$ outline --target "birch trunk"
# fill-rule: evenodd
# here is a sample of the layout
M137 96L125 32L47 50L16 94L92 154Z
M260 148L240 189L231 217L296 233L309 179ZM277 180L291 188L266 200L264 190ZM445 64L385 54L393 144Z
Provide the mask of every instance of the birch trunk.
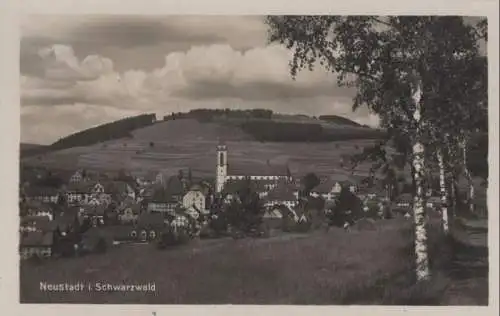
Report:
M448 206L447 193L447 189L445 175L445 168L442 150L441 148L438 148L436 153L439 167L439 180L440 186L441 202L442 222L443 230L447 235L449 231Z
M469 188L468 202L469 204L469 211L474 214L475 209L474 204L475 192L473 180L470 172L467 166L467 140L464 139L462 142L462 148L463 160L464 172L468 182Z
M420 138L421 114L421 103L422 92L421 81L418 77L412 90L412 98L415 105L414 119L417 127L417 131L413 148L413 162L414 172L415 192L413 208L415 227L415 243L416 265L416 275L417 281L427 280L430 276L427 243L426 219L425 212L424 195L422 182L423 178L424 160L424 148Z

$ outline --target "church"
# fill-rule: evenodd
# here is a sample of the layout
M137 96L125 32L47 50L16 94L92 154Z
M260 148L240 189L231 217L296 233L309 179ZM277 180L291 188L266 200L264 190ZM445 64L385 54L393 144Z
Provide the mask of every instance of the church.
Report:
M251 166L251 168L239 168L237 165L228 163L228 155L227 146L224 144L219 144L216 149L217 156L216 175L216 184L215 182L216 193L222 192L226 183L232 180L238 180L249 179L253 181L271 183L275 183L280 180L287 181L291 181L292 179L290 172L287 166L277 165L272 165L268 162L264 164L256 164ZM269 190L273 185L269 185Z

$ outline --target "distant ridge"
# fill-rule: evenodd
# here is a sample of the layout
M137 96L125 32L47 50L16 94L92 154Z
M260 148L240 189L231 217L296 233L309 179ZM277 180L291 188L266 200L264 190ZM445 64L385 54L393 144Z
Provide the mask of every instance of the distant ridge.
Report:
M157 123L187 119L194 119L203 124L209 124L220 131L224 130L228 133L245 134L247 139L252 139L265 142L323 142L354 139L378 139L384 136L381 131L364 126L343 117L335 115L324 115L317 118L301 114L294 115L280 114L267 109L236 110L232 109L195 109L188 112L173 113L163 117L163 121L157 121L155 114L144 114L115 121L77 132L62 138L48 146L35 146L31 148L27 144L20 154L25 157L46 152L94 145L116 139L132 138L135 132ZM190 131L184 130L178 132L191 134L195 138L198 130Z

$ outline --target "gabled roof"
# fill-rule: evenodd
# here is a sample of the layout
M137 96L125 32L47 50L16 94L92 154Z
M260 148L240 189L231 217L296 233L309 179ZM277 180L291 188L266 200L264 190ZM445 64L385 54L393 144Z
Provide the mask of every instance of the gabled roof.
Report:
M294 193L295 193L296 188L292 185L287 183L280 182L276 187L269 192L265 199L271 201L292 201L297 199Z
M21 234L21 236L20 245L26 247L48 247L52 246L53 242L53 236L52 232L41 232L35 231L37 232L25 232Z

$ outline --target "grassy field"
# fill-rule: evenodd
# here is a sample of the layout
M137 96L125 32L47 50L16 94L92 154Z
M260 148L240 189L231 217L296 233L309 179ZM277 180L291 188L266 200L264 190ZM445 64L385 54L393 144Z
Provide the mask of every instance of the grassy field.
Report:
M248 239L238 240L226 239L197 241L177 249L160 251L149 245L123 245L115 247L104 254L70 259L61 259L39 264L22 262L20 298L22 303L113 303L154 304L374 304L423 304L430 305L449 304L460 295L471 298L466 289L455 288L455 293L447 294L451 279L439 270L444 257L437 235L430 234L431 249L436 259L431 262L435 271L433 282L416 287L412 285L412 239L410 228L411 222L400 219L376 222L375 229L345 231L338 229L319 231L306 235L286 234L267 239ZM89 282L128 283L155 282L155 293L121 292L62 292L47 293L39 290L39 283L45 281L50 283ZM472 298L473 304L484 304L484 284L479 282L480 298Z
M191 167L194 174L204 177L214 175L215 163L215 148L219 139L225 140L229 151L229 163L237 163L250 170L254 164L266 164L268 160L272 164L288 164L292 172L303 174L312 171L324 175L346 172L340 168L340 160L342 156L352 154L362 150L363 146L374 142L370 140L344 141L324 143L265 143L254 141L238 128L211 123L203 123L190 119L162 122L133 132L133 138L116 140L91 146L74 148L52 152L35 157L29 157L23 160L26 164L68 169L81 168L108 170L124 169L137 172L154 170L174 174L181 168Z

